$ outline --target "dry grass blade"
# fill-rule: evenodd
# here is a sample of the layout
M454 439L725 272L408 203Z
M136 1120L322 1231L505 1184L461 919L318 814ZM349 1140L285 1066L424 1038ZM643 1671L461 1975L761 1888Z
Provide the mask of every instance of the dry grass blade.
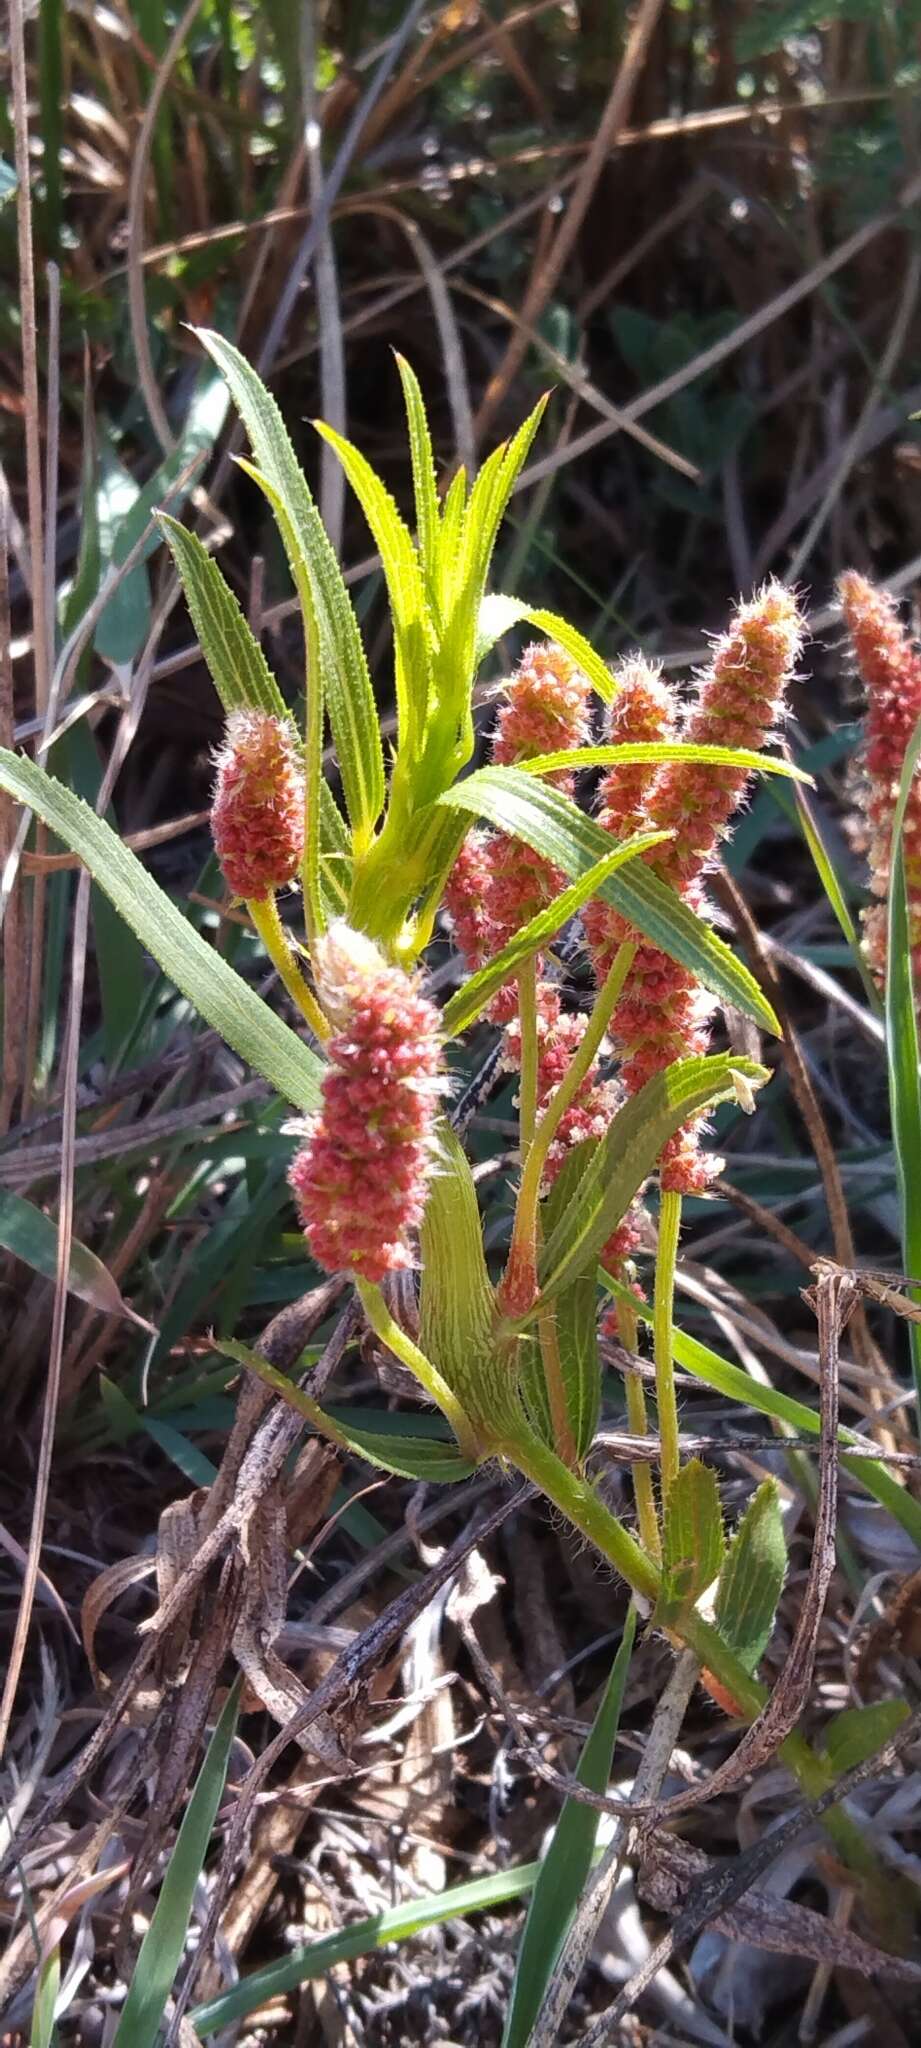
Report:
M4 1016L0 1110L0 1136L8 1130L23 1077L28 974L21 885L15 877L10 880L6 916L3 922L3 960ZM5 490L0 490L0 746L14 746L14 702L9 594L7 514L8 501ZM0 795L0 871L4 870L14 847L16 834L15 811L11 797Z
M128 210L127 260L129 306L133 344L139 381L150 420L165 455L172 453L175 442L161 397L150 351L143 256L144 216L147 178L154 131L164 96L188 33L201 9L202 0L188 0L154 76L132 157Z
M630 26L624 52L607 102L563 218L544 259L537 265L521 309L521 319L510 337L503 359L489 382L476 418L477 439L482 441L523 362L528 344L528 330L536 326L573 250L605 162L625 121L650 43L662 10L662 0L643 0Z
M71 980L66 1041L62 1062L64 1076L58 1223L58 1255L47 1375L28 1550L21 1597L0 1708L0 1757L5 1749L29 1631L38 1576L48 1497L61 1374L68 1298L68 1278L73 1232L74 1143L76 1126L80 1036L90 899L90 876L84 872L79 880L73 927Z

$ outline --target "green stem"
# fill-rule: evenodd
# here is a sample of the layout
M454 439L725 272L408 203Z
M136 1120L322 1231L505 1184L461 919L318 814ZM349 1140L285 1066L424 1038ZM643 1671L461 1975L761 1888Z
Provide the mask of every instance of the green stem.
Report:
M477 1462L483 1458L483 1445L479 1442L474 1426L465 1410L438 1370L394 1319L389 1310L379 1287L357 1276L355 1285L369 1322L378 1337L410 1371L445 1415L465 1456Z
M253 924L283 984L317 1038L324 1042L330 1035L330 1026L317 1001L300 972L288 937L279 915L276 898L272 896L263 899L248 901L247 908Z
M570 1107L599 1050L637 949L634 942L625 942L619 949L612 966L596 998L584 1036L561 1083L554 1093L537 1126L533 1141L526 1150L522 1136L523 1171L516 1208L508 1266L513 1270L525 1264L532 1247L536 1256L537 1220L541 1184L548 1153L562 1117ZM522 1133L524 1129L524 1074L522 1068ZM524 1016L522 1011L522 1045L524 1053ZM534 974L534 961L527 963Z
M647 1552L658 1561L662 1555L651 1469L648 1463L641 1461L632 1465L631 1474L641 1539ZM636 1373L630 1371L625 1378L627 1420L630 1433L642 1437L647 1434L647 1416L645 1394L642 1382ZM616 1309L617 1325L621 1341L630 1353L636 1352L638 1324L635 1310L628 1301L618 1301Z
M542 1364L555 1448L558 1455L567 1466L576 1467L578 1460L578 1453L569 1418L554 1306L551 1302L542 1308L538 1321L538 1329Z
M604 1555L638 1595L654 1604L660 1585L660 1569L596 1495L591 1486L568 1468L537 1438L524 1432L499 1447L581 1533ZM695 1609L690 1609L670 1633L695 1652L705 1674L710 1671L739 1708L741 1718L753 1722L769 1700L768 1690L750 1675L718 1633ZM873 1905L891 1914L893 1933L905 1922L900 1898L864 1832L848 1813L831 1809L822 1822L848 1865L866 1880ZM828 1761L815 1752L796 1729L781 1744L779 1754L797 1778L806 1796L812 1799L833 1784L835 1774Z
M536 958L532 957L522 964L518 980L518 992L521 1041L521 1060L519 1100L520 1148L523 1167L526 1167L536 1134L539 1083L538 1074L537 985Z
M681 1221L681 1195L672 1191L663 1191L661 1195L654 1300L654 1352L661 1455L660 1466L663 1503L667 1502L668 1492L678 1474L680 1463L680 1444L673 1356L673 1325L675 1270Z

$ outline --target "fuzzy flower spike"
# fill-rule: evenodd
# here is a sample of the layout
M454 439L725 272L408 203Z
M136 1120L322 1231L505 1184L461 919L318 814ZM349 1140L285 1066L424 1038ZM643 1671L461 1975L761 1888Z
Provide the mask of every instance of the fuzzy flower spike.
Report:
M293 730L286 722L258 710L240 709L228 717L224 742L216 756L216 775L211 816L213 841L227 886L235 896L251 901L262 901L290 883L298 872L304 849L305 779Z
M711 664L703 675L680 737L689 743L761 750L775 725L802 643L802 623L793 593L773 580L748 603L738 607L727 633L716 642ZM651 856L653 866L697 912L704 909L703 880L748 783L748 771L678 761L664 765L641 791L628 786L630 822L671 831L674 837ZM706 1050L710 1004L683 968L645 940L638 941L627 988L611 1020L611 1034L622 1050L621 1078L629 1095L637 1092L652 1075L675 1060ZM668 1143L660 1165L663 1192L701 1193L719 1167L699 1146L699 1126L690 1125ZM655 699L637 680L622 705L615 699L616 739L665 738L663 706L659 732L653 732ZM606 974L619 944L638 937L616 913L602 906L589 931L599 977ZM617 782L614 770L601 820L623 831L623 797L614 803Z
M420 992L418 980L388 964L370 939L337 921L317 944L315 955L318 992L334 1033L327 1046L329 1064L323 1080L321 1109L289 1171L289 1180L313 1258L329 1272L346 1271L372 1282L413 1263L413 1239L421 1222L433 1160L433 1135L442 1068L440 1021L436 1007Z
M892 825L905 756L921 711L921 656L900 621L894 599L854 570L841 577L839 587L844 617L867 698L862 783L858 792L867 827L864 836L871 891L882 900L866 909L863 919L864 952L872 972L881 982L885 976L887 941L886 898L889 890ZM902 831L912 950L917 981L921 972L921 779L916 777L910 793Z

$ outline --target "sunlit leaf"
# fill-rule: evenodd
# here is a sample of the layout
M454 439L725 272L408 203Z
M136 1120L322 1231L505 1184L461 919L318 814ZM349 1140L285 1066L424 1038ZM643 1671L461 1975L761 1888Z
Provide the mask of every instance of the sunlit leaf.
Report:
M718 1576L724 1555L724 1538L717 1480L713 1470L695 1458L682 1466L669 1489L664 1513L662 1590L655 1611L655 1622L663 1627L673 1624L694 1604Z
M660 949L685 967L700 984L772 1032L780 1033L779 1021L752 975L717 935L641 860L603 882L597 893ZM477 814L532 847L575 880L611 850L611 837L594 820L587 818L565 794L517 768L491 767L477 771L444 793L439 804Z
M754 1674L770 1638L787 1568L786 1547L776 1482L770 1477L759 1486L730 1542L716 1594L714 1616L719 1632L748 1672Z

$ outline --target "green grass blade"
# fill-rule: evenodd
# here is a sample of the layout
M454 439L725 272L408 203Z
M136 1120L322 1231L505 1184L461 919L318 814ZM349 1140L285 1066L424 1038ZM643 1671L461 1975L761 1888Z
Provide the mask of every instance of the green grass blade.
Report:
M11 1190L0 1188L0 1246L47 1278L53 1280L56 1276L58 1232L57 1225L32 1203ZM67 1283L69 1291L103 1313L127 1316L132 1315L107 1267L80 1240L74 1240L71 1247Z
M591 1868L601 1814L571 1796L565 1801L535 1885L518 1953L514 1984L502 2039L502 2048L525 2048ZM612 1670L575 1773L579 1783L600 1794L607 1789L636 1628L636 1609L631 1605Z
M921 724L919 720L905 758L893 825L888 921L885 1011L891 1121L901 1208L904 1271L913 1277L921 1277L921 1081L919 1077L919 1047L910 917L906 885L903 832L906 809L921 752ZM921 1326L912 1323L909 1332L915 1388L921 1402ZM911 1290L911 1300L921 1301L921 1287ZM916 1415L916 1426L921 1427L921 1415Z
M716 934L643 862L631 862L624 872L612 876L596 891L657 947L684 966L702 986L779 1036L780 1024L753 976ZM477 814L533 847L575 881L611 850L611 836L578 809L567 795L517 768L489 767L476 772L440 796L439 804Z
M205 2039L247 2015L270 2000L330 1972L338 1963L355 1959L398 1940L406 1940L423 1930L475 1912L512 1902L530 1893L542 1866L533 1861L486 1877L477 1878L439 1893L407 1902L303 1946L278 1962L251 1973L231 1989L193 2011L189 2018L199 2036Z
M308 1111L318 1106L322 1063L197 932L108 825L60 783L26 760L0 749L0 785L21 804L35 811L69 848L79 856L119 912L172 981L233 1049L295 1107Z
M225 1782L231 1746L235 1734L242 1678L238 1679L231 1690L213 1734L166 1869L155 1910L142 1944L114 2039L113 2048L154 2048L187 1936L194 1892L202 1871Z

